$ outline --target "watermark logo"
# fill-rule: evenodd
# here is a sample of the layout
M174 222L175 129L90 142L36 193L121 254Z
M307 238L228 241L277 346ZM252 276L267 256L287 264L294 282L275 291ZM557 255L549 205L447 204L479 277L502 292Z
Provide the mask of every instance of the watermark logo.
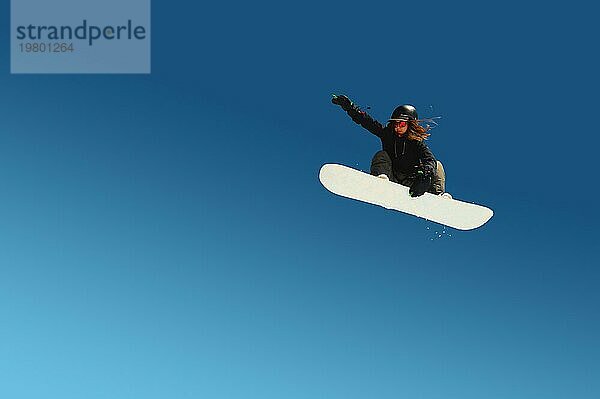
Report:
M11 0L11 73L150 73L150 0L51 0Z

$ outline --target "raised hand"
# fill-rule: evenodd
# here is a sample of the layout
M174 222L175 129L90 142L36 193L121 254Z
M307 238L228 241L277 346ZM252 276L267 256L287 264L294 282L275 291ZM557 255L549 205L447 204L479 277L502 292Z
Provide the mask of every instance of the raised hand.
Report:
M346 111L352 108L353 104L352 102L347 96L343 95L339 95L333 94L331 99L332 103L341 106L341 108L345 110Z

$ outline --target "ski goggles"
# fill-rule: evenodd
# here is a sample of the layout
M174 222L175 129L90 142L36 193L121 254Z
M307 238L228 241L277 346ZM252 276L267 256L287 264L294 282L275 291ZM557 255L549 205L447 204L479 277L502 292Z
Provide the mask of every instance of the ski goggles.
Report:
M397 125L401 127L407 126L408 119L389 119L388 123L389 122L391 124Z

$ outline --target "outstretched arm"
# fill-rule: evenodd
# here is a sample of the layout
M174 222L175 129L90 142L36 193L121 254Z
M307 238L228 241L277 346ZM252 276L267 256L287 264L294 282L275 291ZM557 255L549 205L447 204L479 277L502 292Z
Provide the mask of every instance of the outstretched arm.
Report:
M382 138L384 126L381 123L374 119L364 111L363 111L357 106L345 95L334 95L331 101L335 104L341 106L342 109L347 112L353 121L377 136Z

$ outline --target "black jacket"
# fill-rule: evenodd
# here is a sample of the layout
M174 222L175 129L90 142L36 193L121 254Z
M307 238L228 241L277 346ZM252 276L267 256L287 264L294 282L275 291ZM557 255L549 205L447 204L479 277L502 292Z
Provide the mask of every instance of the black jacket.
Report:
M394 132L391 126L384 126L365 112L354 106L346 111L352 120L380 138L382 143L383 150L386 151L392 160L392 167L395 174L401 174L408 177L419 169L423 171L425 175L434 176L436 169L436 160L432 153L424 142L413 140L406 138L406 134L400 137Z

